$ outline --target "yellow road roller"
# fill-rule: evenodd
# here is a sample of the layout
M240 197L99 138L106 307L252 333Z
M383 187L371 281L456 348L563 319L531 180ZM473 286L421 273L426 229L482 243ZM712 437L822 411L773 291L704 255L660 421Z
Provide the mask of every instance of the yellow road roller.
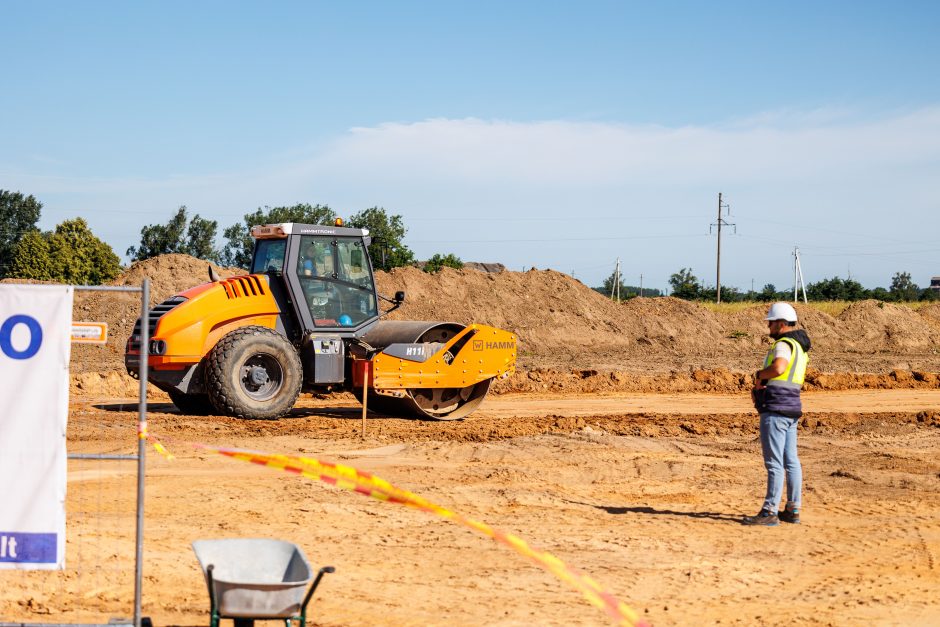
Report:
M255 242L250 273L221 280L210 270L210 281L167 299L148 311L148 380L166 392L181 412L191 414L220 414L253 419L275 419L290 411L301 392L350 391L375 410L385 414L426 419L451 420L465 417L480 405L493 380L513 373L518 349L515 333L483 325L448 322L391 321L382 318L404 302L404 291L390 298L378 294L368 249L371 239L368 230L344 227L339 220L334 226L291 223L256 226L250 231ZM140 319L126 344L125 365L131 376L138 376L141 352Z

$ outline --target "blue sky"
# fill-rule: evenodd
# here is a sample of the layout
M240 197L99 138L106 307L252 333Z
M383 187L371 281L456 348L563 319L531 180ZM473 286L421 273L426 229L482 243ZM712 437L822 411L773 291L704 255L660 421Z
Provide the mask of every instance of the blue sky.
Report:
M849 275L868 286L887 285L896 271L909 271L921 287L940 272L940 81L940 5L933 3L583 2L170 2L1 2L4 98L0 99L0 188L32 194L44 203L42 228L79 215L120 254L138 242L142 225L167 222L178 207L219 222L220 231L256 208L304 202L327 204L344 216L377 204L402 217L409 230L406 242L420 258L452 251L465 260L500 261L513 269L554 268L597 286L621 258L626 282L664 289L670 274L685 266L714 285L716 196L723 191L735 226L722 241L722 285L792 286L792 250L799 245L806 281Z

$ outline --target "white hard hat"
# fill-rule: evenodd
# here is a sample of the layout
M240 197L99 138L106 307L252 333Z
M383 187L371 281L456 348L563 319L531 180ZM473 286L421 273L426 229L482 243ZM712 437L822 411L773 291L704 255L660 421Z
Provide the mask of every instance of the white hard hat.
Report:
M797 322L797 314L793 306L785 302L778 302L773 304L772 304L765 319L769 321L778 320L783 320L794 323Z

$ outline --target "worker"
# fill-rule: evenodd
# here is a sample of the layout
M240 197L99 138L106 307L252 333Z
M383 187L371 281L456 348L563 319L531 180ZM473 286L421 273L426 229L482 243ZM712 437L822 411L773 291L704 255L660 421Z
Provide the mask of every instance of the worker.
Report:
M797 426L802 413L800 390L804 380L811 343L806 331L796 328L798 320L795 309L788 303L778 302L771 305L767 317L768 333L774 341L764 361L764 367L755 373L752 397L760 418L760 438L764 463L767 473L767 486L765 500L759 514L744 517L742 523L748 525L776 526L780 520L790 523L799 523L801 502L802 470L797 451ZM787 501L783 511L778 512L785 478L787 487Z
M322 244L318 245L317 242L311 241L305 245L303 251L298 261L299 274L302 276L329 276L333 271L332 256L327 244Z
M316 254L316 248L313 242L309 242L303 247L302 252L298 260L298 268L300 276L313 276L315 268L314 261Z

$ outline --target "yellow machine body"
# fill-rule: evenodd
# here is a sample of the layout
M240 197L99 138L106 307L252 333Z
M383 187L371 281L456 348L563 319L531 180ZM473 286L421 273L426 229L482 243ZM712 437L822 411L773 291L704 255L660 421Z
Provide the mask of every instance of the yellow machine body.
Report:
M411 388L464 388L485 380L505 378L513 373L516 359L517 339L513 333L485 325L471 324L452 338L426 361L418 362L383 352L377 353L371 361L371 385L378 390L405 390ZM459 350L455 354L451 351L458 346Z
M231 331L244 326L255 325L275 329L280 310L268 285L268 277L264 275L249 275L235 277L201 285L182 292L179 296L186 300L160 316L150 345L163 346L162 354L151 354L148 363L151 369L181 369L194 365L204 358L222 337Z

